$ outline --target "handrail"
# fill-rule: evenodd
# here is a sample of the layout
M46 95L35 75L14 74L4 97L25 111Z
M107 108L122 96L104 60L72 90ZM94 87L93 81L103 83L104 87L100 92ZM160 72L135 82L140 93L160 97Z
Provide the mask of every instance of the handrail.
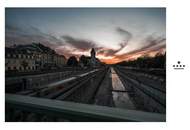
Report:
M114 121L118 122L125 121L129 121L156 122L165 122L166 118L165 114L152 113L133 110L129 110L116 108L107 107L103 106L91 105L87 104L75 103L71 102L54 100L50 99L46 99L34 97L25 96L21 95L9 94L5 94L5 99L6 109L9 108L15 108L21 110L39 114L44 114L48 116L59 117L63 118L68 119L71 121L107 121Z

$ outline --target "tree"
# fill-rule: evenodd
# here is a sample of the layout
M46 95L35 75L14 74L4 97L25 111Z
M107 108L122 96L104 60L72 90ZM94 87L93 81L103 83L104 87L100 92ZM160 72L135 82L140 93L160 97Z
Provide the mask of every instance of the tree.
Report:
M158 53L153 57L149 57L151 56L145 55L140 57L135 60L131 61L123 61L119 63L117 63L118 65L127 66L142 68L158 68L165 69L166 63L166 52L165 54L159 53Z
M67 65L70 66L77 66L78 64L77 58L75 56L71 56L71 58L70 56L67 62Z
M84 55L82 55L79 60L79 62L85 66L87 66L88 62L87 56L86 58Z

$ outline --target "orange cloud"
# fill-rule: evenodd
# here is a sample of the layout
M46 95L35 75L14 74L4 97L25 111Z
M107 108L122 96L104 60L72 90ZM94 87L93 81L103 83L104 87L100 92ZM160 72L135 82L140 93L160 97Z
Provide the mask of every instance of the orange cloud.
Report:
M101 61L107 64L114 64L122 61L133 60L137 59L137 58L142 56L147 55L151 57L153 57L158 53L165 53L166 50L164 46L163 48L161 48L157 50L153 49L155 50L145 50L141 51L128 54L118 55L114 56L113 58L109 59L100 58Z

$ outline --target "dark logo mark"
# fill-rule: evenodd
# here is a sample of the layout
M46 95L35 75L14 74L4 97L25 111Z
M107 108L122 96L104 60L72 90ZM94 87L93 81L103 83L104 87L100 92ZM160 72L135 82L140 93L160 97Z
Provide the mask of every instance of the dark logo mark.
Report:
M173 65L173 68L176 69L184 69L185 67L185 65L183 65L182 66L181 61L178 61L176 65Z

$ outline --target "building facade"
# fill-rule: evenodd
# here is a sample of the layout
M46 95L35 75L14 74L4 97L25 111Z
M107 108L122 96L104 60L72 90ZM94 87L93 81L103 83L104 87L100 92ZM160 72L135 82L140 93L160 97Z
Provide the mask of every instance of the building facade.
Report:
M34 43L30 45L20 45L12 47L6 47L5 52L5 71L16 71L23 72L32 71L36 71L41 70L54 68L55 69L59 69L65 66L66 62L66 60L65 56L57 54L55 51L39 43L38 44Z

